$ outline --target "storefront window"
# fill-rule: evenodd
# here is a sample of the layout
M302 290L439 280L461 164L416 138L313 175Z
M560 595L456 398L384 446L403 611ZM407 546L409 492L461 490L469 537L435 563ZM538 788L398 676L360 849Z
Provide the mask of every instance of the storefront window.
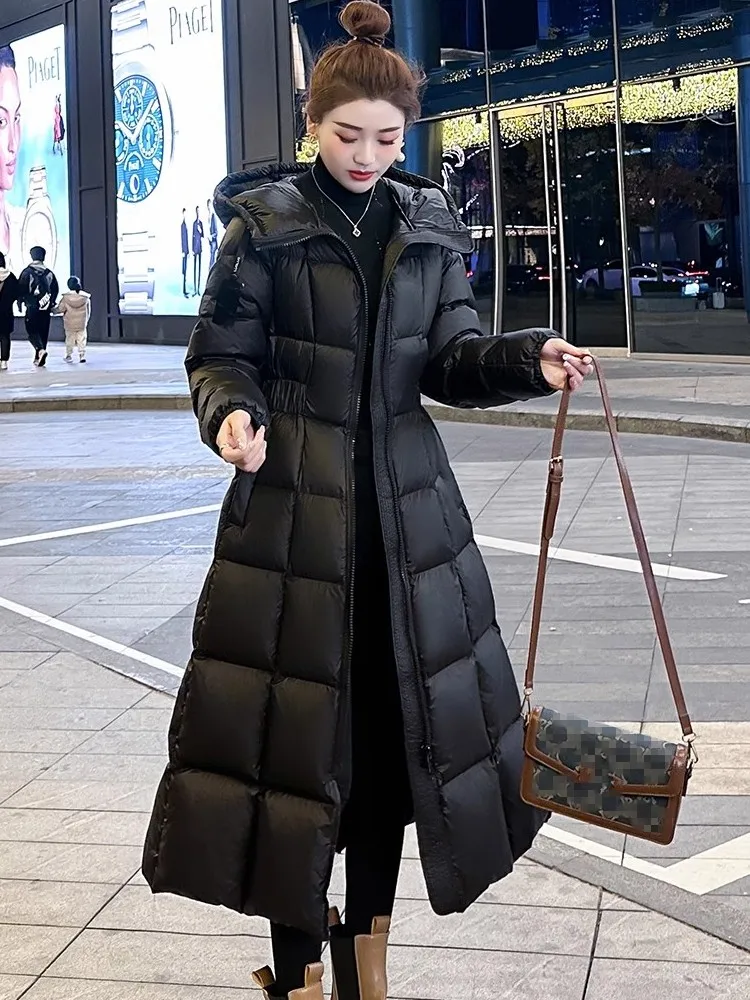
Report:
M486 113L447 120L443 125L443 184L456 203L464 223L470 228L474 241L474 250L466 259L467 274L472 285L483 328L489 333L492 323L495 272L492 192L487 117Z
M676 66L717 66L733 57L735 46L734 20L729 11L730 5L736 13L748 5L742 0L733 0L723 4L714 0L618 0L617 5L623 79L632 80L668 73Z
M750 326L743 293L750 274L750 69L731 69L732 60L750 60L750 2L720 3L715 0L619 0L613 9L612 0L531 0L509 21L500 5L480 0L441 0L439 5L440 65L426 65L430 76L424 115L441 119L443 132L442 177L475 241L465 263L485 331L505 329L551 324L579 346L632 348L647 353L750 354ZM338 34L337 5L319 0L291 0L296 90L298 97L298 158L310 161L316 149L306 137L301 103L315 51ZM616 129L615 28L619 33L622 76L621 138ZM488 80L493 115L498 119L497 181L493 183L487 96ZM502 275L500 314L494 312L497 273ZM737 108L747 103L746 127L738 129ZM391 3L395 21L403 15L407 0ZM432 10L426 0L414 0L409 12ZM486 9L489 75L485 75L485 5ZM747 177L746 205L739 176ZM502 230L496 231L495 214L502 215ZM500 191L498 206L493 205L493 191Z
M588 97L547 103L532 111L501 113L502 157L502 195L505 220L506 298L503 323L506 328L551 324L573 342L585 346L621 347L626 345L624 297L605 274L622 253L613 98L609 97Z
M750 334L743 293L742 258L744 208L740 204L738 178L738 135L736 126L737 72L729 71L628 88L625 130L625 181L628 211L628 231L632 271L635 350L651 353L750 354Z

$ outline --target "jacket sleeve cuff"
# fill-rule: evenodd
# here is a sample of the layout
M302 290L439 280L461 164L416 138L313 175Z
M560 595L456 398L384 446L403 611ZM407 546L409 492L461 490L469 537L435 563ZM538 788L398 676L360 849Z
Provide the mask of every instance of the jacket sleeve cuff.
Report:
M544 346L548 340L556 338L559 335L552 330L545 330L541 329L537 331L537 339L532 349L533 371L533 378L536 386L538 387L540 395L547 396L555 394L558 390L550 385L544 376L541 365L541 353Z
M216 407L204 426L203 440L216 454L221 455L217 443L217 437L223 423L230 414L238 410L244 411L250 414L255 432L268 424L268 415L258 404L246 399L229 399Z

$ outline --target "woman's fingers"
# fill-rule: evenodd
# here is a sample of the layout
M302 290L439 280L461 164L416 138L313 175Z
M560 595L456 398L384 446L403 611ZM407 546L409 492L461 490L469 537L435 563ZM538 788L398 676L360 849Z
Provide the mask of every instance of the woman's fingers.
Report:
M582 351L576 350L575 355L571 350L563 354L563 363L568 379L568 384L571 391L575 391L581 387L586 376L590 375L594 371L593 362L591 356Z
M243 413L236 413L231 415L223 425L217 440L219 451L223 460L246 472L257 472L265 460L267 447L265 436L265 428L261 427L256 433L253 429L249 417Z

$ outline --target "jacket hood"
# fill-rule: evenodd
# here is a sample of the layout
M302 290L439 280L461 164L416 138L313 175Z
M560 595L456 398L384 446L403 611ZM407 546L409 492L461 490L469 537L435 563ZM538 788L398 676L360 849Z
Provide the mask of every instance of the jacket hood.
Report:
M269 165L245 172L231 174L217 186L215 194L215 209L225 227L237 216L243 219L257 242L274 241L292 236L296 237L328 229L315 208L292 181L310 170L310 164L285 163ZM469 253L474 246L471 234L461 220L454 202L440 185L426 178L392 167L384 177L400 212L402 229L434 238L430 242L441 242L461 252Z
M72 291L68 291L62 296L70 306L74 308L80 308L84 306L90 298L90 294L84 291L78 292Z

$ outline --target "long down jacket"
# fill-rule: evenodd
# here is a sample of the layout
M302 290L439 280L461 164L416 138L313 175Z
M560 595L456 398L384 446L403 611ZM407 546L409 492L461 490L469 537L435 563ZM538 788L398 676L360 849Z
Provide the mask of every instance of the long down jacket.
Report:
M325 936L327 893L348 784L348 692L354 549L353 449L359 410L371 406L377 491L388 567L393 635L420 854L432 906L440 915L465 910L528 849L544 818L519 799L522 733L518 690L496 620L491 586L440 437L421 404L421 393L456 407L493 406L548 393L538 356L551 331L529 330L500 337L482 337L462 256L472 241L440 187L395 170L386 181L398 206L397 223L386 255L370 400L360 394L368 311L364 284L347 246L327 228L290 179L295 166L230 176L217 191L216 208L228 230L206 290L186 361L202 438L213 449L223 418L239 407L267 428L268 458L257 475L236 473L222 509L214 559L200 600L194 630L194 651L178 696L169 738L169 764L159 788L144 853L143 872L154 891L180 894Z

